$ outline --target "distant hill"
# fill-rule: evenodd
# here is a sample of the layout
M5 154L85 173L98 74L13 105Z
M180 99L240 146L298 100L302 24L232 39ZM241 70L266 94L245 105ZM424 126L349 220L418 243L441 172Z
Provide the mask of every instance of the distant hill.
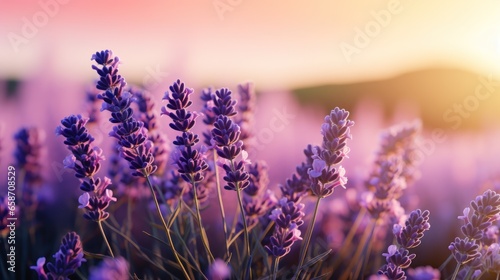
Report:
M300 101L306 104L323 107L326 111L337 106L349 109L353 109L357 101L367 96L381 100L384 104L386 114L390 115L399 99L418 104L424 124L428 127L449 127L456 126L462 129L468 129L478 127L485 121L500 124L500 81L497 76L496 84L490 84L488 89L484 82L488 77L457 69L425 69L403 74L392 78L380 80L346 84L337 84L295 89L293 92ZM476 88L480 89L476 94Z

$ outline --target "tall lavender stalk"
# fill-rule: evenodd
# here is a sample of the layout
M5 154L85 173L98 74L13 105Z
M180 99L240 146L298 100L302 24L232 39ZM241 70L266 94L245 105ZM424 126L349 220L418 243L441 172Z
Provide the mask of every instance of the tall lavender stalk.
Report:
M204 179L204 173L208 166L204 159L204 154L194 147L199 141L199 136L191 131L195 123L197 114L188 110L192 103L189 96L193 93L193 89L187 88L179 79L174 84L169 87L170 92L166 92L164 99L169 103L162 108L162 114L167 115L173 120L169 125L171 128L182 133L181 136L177 136L173 143L177 148L176 153L174 157L174 161L183 180L191 184L197 216L198 225L200 229L202 237L202 242L204 246L210 263L214 260L202 222L200 210L200 204L198 200L198 186Z
M351 139L350 128L354 125L354 121L348 120L349 113L345 110L336 107L325 117L325 121L321 128L321 133L323 137L322 147L314 147L312 158L313 159L312 166L308 171L311 183L310 188L313 195L317 197L314 212L307 231L304 242L301 247L300 260L294 278L297 279L300 275L301 270L307 255L318 210L321 199L330 196L334 191L334 189L340 186L344 188L347 181L345 174L345 169L339 165L350 151L347 145L347 139Z
M92 147L92 143L94 139L89 133L85 126L88 120L79 115L72 115L65 118L61 121L61 125L56 128L56 134L65 137L64 143L72 154L66 157L63 163L66 168L74 169L76 177L80 180L80 189L85 192L79 198L80 208L87 210L83 217L89 220L97 222L111 255L114 256L112 249L107 239L102 226L102 222L108 218L109 214L106 210L112 201L116 201L112 191L106 188L112 183L106 176L102 181L101 178L95 177L101 166L101 162L104 158L102 151L99 147Z
M222 178L226 181L225 189L236 191L242 219L244 232L245 251L248 257L250 254L250 244L247 221L243 204L242 195L242 190L249 186L249 175L245 167L247 160L247 152L242 149L243 143L240 139L241 132L240 128L230 117L237 114L235 107L236 101L232 99L232 92L225 88L216 91L212 98L214 106L213 111L215 114L214 126L211 132L212 136L212 142L218 156L225 160L221 165L227 175Z

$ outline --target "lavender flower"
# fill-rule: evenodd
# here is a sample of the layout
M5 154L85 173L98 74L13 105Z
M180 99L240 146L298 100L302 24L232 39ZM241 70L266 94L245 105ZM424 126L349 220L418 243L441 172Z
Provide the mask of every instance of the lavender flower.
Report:
M105 280L109 279L118 280L125 280L129 279L129 265L127 261L122 257L118 257L116 258L106 258L102 261L98 267L92 268L89 277L90 280Z
M398 219L399 217L392 215L394 202L401 197L408 184L414 180L416 175L416 163L414 154L416 151L416 140L421 127L419 122L391 127L382 134L381 145L376 158L373 170L366 182L367 189L374 195L365 195L364 200L360 202L368 211L373 219L377 220L388 215L388 218L393 218Z
M167 100L168 104L162 108L162 114L168 115L173 121L168 125L173 129L182 132L181 136L177 136L173 143L178 147L174 158L178 168L178 171L186 182L194 184L201 182L204 178L203 173L208 167L207 163L205 162L203 153L193 148L199 141L198 135L190 131L194 125L197 115L187 110L192 103L189 97L193 92L193 90L185 87L184 83L178 80L169 88L171 90L165 94L164 100Z
M417 139L421 129L421 125L420 121L414 121L414 122L391 127L386 131L382 133L381 147L378 153L379 158L382 157L395 155L402 158L403 164L403 169L401 173L405 180L408 184L412 183L418 176L416 156L417 150L418 152Z
M464 234L465 238L456 237L454 241L450 244L448 248L457 262L456 273L461 265L467 264L463 269L469 270L482 265L487 267L491 267L495 261L488 253L489 242L487 234L488 230L497 219L500 212L500 195L491 190L487 190L482 195L478 196L470 202L470 207L466 207L463 212L463 216L457 217L465 223L461 227L461 232Z
M198 150L194 147L199 141L199 136L191 131L194 125L197 114L189 111L188 108L192 103L189 96L193 93L193 89L187 88L179 79L173 85L169 87L170 92L166 92L163 100L167 100L168 104L162 108L162 114L168 115L172 120L170 127L175 130L182 132L181 136L177 136L173 143L177 148L173 154L173 160L178 168L178 172L183 180L191 184L190 192L192 193L193 203L196 209L198 226L203 235L205 234L201 219L200 204L199 197L205 200L207 196L205 185L200 184L204 179L204 173L208 168L203 150ZM201 238L210 263L214 259L206 238Z
M85 262L82 245L80 238L75 232L70 232L63 237L59 251L54 256L54 263L47 263L44 257L38 258L36 266L32 266L29 268L36 271L40 280L55 279L69 279L70 275L74 274L76 270L80 267L83 262ZM44 267L46 263L46 270Z
M481 256L479 249L479 245L475 241L468 238L460 238L456 237L454 241L450 244L448 248L452 253L453 256L459 265L465 264Z
M240 126L241 132L240 138L243 142L243 149L248 151L253 147L254 143L253 127L254 123L254 109L256 101L256 95L253 83L238 84L237 91L239 95L238 109L239 115L238 113L239 118L237 118L236 123Z
M331 195L336 187L340 186L345 188L347 181L345 174L345 169L341 166L335 168L334 166L340 164L350 151L346 144L347 139L351 139L350 128L355 123L347 119L350 113L342 109L336 108L330 114L325 117L325 123L323 123L321 130L323 137L322 147L317 147L312 151L314 152L312 166L308 171L311 181L311 190L314 195L322 198Z
M278 207L273 210L269 218L275 222L274 231L269 240L269 242L265 247L267 252L275 257L282 257L289 253L293 244L297 241L302 239L300 236L302 232L298 229L303 223L302 218L306 215L302 211L304 207L304 204L288 201L285 197L279 201Z
M68 168L75 170L75 176L80 179L80 189L85 192L79 199L80 204L79 208L84 208L88 211L84 215L85 218L93 221L101 221L109 218L109 213L105 211L108 207L111 201L116 201L111 190L106 188L112 183L108 178L104 177L104 181L99 178L94 178L95 174L100 170L102 160L104 160L101 149L97 147L90 147L94 139L89 133L85 126L88 120L83 118L79 115L72 115L61 120L62 125L57 127L56 134L64 136L66 138L64 142L72 154L67 157L64 161L64 165Z
M219 90L211 97L214 104L213 111L217 117L212 130L212 142L218 154L221 158L226 159L226 163L221 164L227 175L223 178L227 184L223 187L228 190L242 190L249 186L249 176L245 168L247 154L242 148L243 143L240 139L240 127L229 117L236 115L235 107L236 101L231 99L231 91L224 88ZM243 160L235 160L240 154Z
M148 140L147 130L144 126L143 122L136 120L133 116L133 111L131 107L132 99L132 95L128 92L123 92L126 82L118 73L119 58L113 56L112 51L106 50L94 54L92 58L99 66L93 65L92 68L99 74L100 78L95 88L106 91L97 97L103 100L104 102L101 110L108 110L111 114L110 122L116 124L109 135L116 138L120 147L121 156L129 162L130 169L134 170L133 175L138 176L147 177L155 172L157 167L154 163L154 159L152 153L152 143Z
M396 237L396 241L402 248L409 249L417 247L420 243L425 231L430 229L430 225L428 222L430 213L428 210L422 211L419 209L411 212L405 223L405 227L401 227L398 223L394 226L394 230L393 232Z
M411 212L409 216L405 222L405 226L403 227L398 224L394 225L393 233L396 238L397 245L390 245L388 248L388 252L382 254L386 259L387 264L383 265L379 270L379 274L384 275L390 279L407 279L403 270L404 269L408 268L416 255L409 252L408 249L415 248L420 244L424 231L430 230L430 224L428 223L430 211L425 210L424 212L418 209Z
M16 161L16 165L20 168L24 169L26 173L25 178L26 184L32 186L41 183L42 179L41 171L42 171L41 157L43 153L43 142L45 138L45 133L43 130L36 127L29 128L22 128L13 136L16 143L16 147L14 154Z

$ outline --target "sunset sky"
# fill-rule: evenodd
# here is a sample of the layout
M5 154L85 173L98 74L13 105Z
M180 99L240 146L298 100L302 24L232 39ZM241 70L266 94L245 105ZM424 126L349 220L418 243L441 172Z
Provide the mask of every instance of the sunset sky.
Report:
M392 76L402 72L432 66L448 66L495 74L500 72L500 0L487 0L478 2L445 0L441 1L382 0L370 1L256 1L234 0L176 1L120 1L120 6L113 1L94 2L69 0L13 1L1 0L0 8L0 77L29 77L41 71L52 71L69 80L86 81L95 75L90 69L90 54L103 49L112 49L123 61L122 74L132 81L141 83L150 82L154 71L158 77L175 79L180 76L199 84L234 84L251 79L262 88L282 88L373 79Z

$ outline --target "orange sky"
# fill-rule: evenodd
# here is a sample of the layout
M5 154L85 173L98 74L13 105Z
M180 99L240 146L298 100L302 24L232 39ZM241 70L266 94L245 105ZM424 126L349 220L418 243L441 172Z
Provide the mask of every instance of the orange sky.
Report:
M500 1L488 0L479 2L446 0L442 1L388 0L364 1L286 1L209 0L201 1L121 1L119 6L115 1L96 2L71 0L11 1L1 0L0 8L0 76L15 76L39 73L40 66L69 79L90 79L94 77L89 60L92 53L102 49L112 49L124 62L121 70L126 79L140 82L145 80L153 68L163 76L181 77L200 84L233 84L250 79L263 88L276 88L362 80L388 76L416 68L435 65L450 65L495 74L500 73ZM22 30L32 23L36 29L27 39ZM42 3L46 3L54 12L49 14ZM218 13L214 5L228 9ZM346 56L346 45L352 54Z

